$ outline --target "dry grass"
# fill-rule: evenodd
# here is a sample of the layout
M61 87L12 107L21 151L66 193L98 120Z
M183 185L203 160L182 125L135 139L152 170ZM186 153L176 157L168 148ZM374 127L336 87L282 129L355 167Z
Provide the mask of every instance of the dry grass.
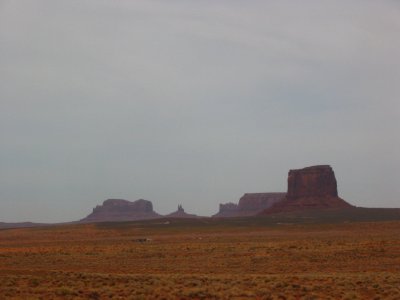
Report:
M156 226L152 223L137 223L63 226L25 229L0 230L0 299L322 299L400 299L400 222L392 222L303 225L272 225L232 226L221 221L205 227L172 222L168 225ZM137 242L144 237L151 240L147 242Z

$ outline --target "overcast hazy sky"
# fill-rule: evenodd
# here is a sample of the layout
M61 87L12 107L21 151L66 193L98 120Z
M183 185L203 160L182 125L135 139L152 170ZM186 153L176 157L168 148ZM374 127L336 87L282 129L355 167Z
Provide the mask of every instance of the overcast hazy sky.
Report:
M340 196L355 205L373 207L400 207L400 182L399 178L400 162L400 1L240 1L211 1L37 0L0 0L0 221L39 221L48 222L77 220L90 213L92 208L107 198L149 199L158 213L170 213L181 203L188 212L204 215L216 213L220 202L237 201L244 192L286 191L287 171L316 164L331 164L336 174Z

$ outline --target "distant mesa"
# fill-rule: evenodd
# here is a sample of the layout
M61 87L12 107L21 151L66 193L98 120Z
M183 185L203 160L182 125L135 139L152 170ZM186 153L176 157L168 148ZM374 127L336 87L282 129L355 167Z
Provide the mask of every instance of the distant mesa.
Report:
M131 221L138 220L153 219L161 217L158 213L154 212L152 202L142 199L137 200L132 202L127 200L121 199L109 199L104 201L102 205L99 205L94 208L92 213L85 218L80 221L83 222L96 222L119 221Z
M257 212L261 209L265 209L270 207L274 204L280 201L285 197L286 193L246 193L240 198L238 206L239 211L248 212Z
M46 226L50 224L38 223L28 222L24 222L10 223L0 222L0 229L13 228L25 228L41 226Z
M285 198L268 209L264 210L263 214L271 214L275 213L296 211L312 209L337 209L350 208L354 207L338 196L337 185L335 175L332 169L329 165L318 165L295 170L290 170L288 176L288 190Z
M279 193L247 193L243 195L240 199L238 204L232 203L220 204L219 208L219 212L212 217L230 217L251 216L256 215L280 201L285 197L286 193Z
M211 217L231 217L238 216L238 204L237 204L230 202L228 203L222 204L224 203L219 204L219 212Z
M176 211L165 216L165 217L172 218L198 218L200 217L194 214L189 214L185 212L182 206L183 205L178 205L178 207L177 211Z
M308 219L310 215L321 214L326 216L331 213L350 219L367 220L397 220L400 215L400 208L367 208L355 207L339 197L335 175L330 165L317 165L299 169L289 170L287 182L288 182L287 193L280 192L256 193L246 193L242 196L237 204L230 202L219 205L219 211L211 217L240 217L281 214L282 218L286 215L292 216L297 215ZM142 199L131 201L120 199L109 199L104 201L102 205L97 205L88 216L76 222L62 223L67 224L91 222L135 221L140 220L163 218L203 218L194 214L187 214L180 204L176 211L164 216L154 212L152 202ZM0 222L0 228L12 228L44 226L51 224L23 222L19 223L8 223Z

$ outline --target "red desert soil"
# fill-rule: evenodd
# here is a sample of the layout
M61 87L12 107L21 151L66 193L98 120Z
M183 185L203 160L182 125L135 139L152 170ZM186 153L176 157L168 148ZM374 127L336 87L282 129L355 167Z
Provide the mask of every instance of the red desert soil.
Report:
M164 223L159 220L141 222L88 224L21 229L0 230L0 299L400 299L400 221L386 222L319 224L255 224L250 218L243 222L213 221L181 221L174 219Z

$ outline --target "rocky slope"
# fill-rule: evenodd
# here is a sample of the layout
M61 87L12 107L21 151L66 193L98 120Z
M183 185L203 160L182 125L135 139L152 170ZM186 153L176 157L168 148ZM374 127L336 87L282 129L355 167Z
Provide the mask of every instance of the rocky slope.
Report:
M352 208L353 206L348 203L339 197L338 198L337 184L334 172L329 165L319 165L296 170L290 170L288 176L288 190L284 200L275 204L270 208L266 209L262 214L267 214L314 209L333 209Z
M117 221L130 221L137 220L152 219L161 217L160 215L153 211L153 206L151 202L147 200L141 199L137 200L133 202L127 200L119 199L109 199L104 201L102 205L99 205L94 208L92 213L85 218L80 221L83 222L94 222Z

